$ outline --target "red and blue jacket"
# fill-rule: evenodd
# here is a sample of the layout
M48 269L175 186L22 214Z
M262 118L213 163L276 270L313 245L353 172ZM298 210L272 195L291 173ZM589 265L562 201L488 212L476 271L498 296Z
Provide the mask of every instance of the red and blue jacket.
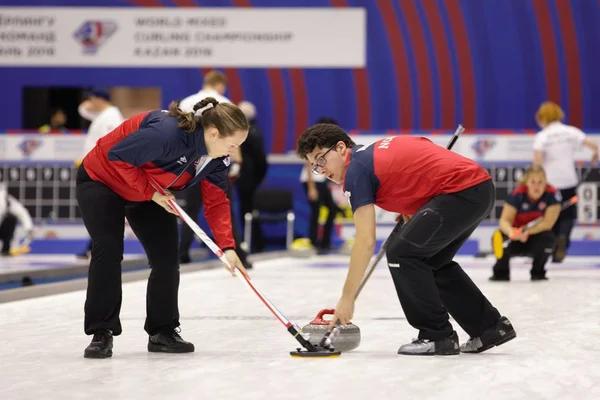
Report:
M507 203L516 208L517 211L516 216L513 222L513 227L521 227L539 217L543 216L547 207L561 203L562 199L560 191L548 184L546 187L544 192L540 198L536 200L532 199L528 196L528 190L526 185L519 185L506 200Z
M226 193L227 189L227 174L231 157L209 158L201 125L196 131L189 133L178 127L179 119L169 115L164 111L157 110L142 113L128 119L110 133L98 140L96 145L83 160L83 164L90 177L94 180L103 183L127 201L140 202L151 200L155 190L152 184L156 181L161 187L174 191L181 190L200 182L206 219L218 245L224 250L236 248L232 233L230 206Z

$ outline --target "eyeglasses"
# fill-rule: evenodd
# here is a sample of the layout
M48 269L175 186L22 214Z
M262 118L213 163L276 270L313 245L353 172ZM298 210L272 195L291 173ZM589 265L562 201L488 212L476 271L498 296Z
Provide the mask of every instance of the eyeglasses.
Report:
M323 168L326 164L327 160L325 158L326 155L332 150L336 147L337 143L332 146L323 154L317 159L315 164L312 168L312 173L319 176L320 172L318 170L319 168Z

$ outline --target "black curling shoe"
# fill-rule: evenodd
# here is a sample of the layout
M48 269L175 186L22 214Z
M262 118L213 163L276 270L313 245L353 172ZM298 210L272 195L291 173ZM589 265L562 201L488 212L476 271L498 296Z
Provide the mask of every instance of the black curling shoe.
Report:
M94 358L99 359L104 358L108 358L112 356L113 341L113 337L110 331L100 331L94 334L92 341L84 351L84 358Z
M180 330L176 328L172 330L160 332L149 337L148 348L149 352L178 353L189 353L196 351L193 344L182 339L179 334Z

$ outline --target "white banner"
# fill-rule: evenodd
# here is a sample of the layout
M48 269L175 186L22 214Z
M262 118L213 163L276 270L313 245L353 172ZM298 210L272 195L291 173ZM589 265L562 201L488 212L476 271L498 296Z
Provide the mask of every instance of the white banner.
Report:
M533 144L535 135L500 134L488 135L483 134L469 133L462 136L455 144L453 151L479 162L531 162L533 155ZM367 144L383 138L390 137L385 135L359 135L351 137L358 144ZM423 135L439 145L445 147L450 139L450 135ZM590 161L592 156L591 150L582 147L575 154L575 159L579 161ZM591 138L600 146L600 135L596 134L588 135Z
M67 134L63 135L34 134L24 135L0 134L0 161L35 161L58 162L74 162L82 157L84 148L85 135L71 135Z
M62 135L48 134L0 134L0 160L19 161L74 161L82 156L85 135L66 134ZM517 135L485 135L469 134L461 137L456 143L453 151L482 163L532 162L534 135L528 135L521 137ZM301 163L301 159L294 154L269 155L269 163ZM383 135L358 135L351 138L358 144L368 144L385 137L390 137ZM450 139L450 135L432 135L427 137L435 143L445 147ZM576 161L591 161L591 151L587 149L580 149L576 154ZM587 136L591 138L600 146L600 134L592 134Z
M55 7L0 7L0 65L70 66L157 67L333 67L362 68L366 62L366 11L362 8L195 8L163 7L157 8L135 7L131 8Z

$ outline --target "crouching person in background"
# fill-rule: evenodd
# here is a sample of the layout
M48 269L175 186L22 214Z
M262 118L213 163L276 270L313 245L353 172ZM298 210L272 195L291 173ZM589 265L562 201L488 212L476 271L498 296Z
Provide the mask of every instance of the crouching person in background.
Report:
M497 260L494 266L491 281L510 281L509 259L515 256L529 256L533 258L533 264L530 272L532 280L547 280L545 266L554 249L556 239L552 229L559 215L561 208L561 195L559 191L547 183L544 169L535 166L527 169L521 183L507 199L503 207L499 223L499 230L494 232L493 245ZM519 232L519 228L523 227L528 223L541 216L544 218L530 229ZM509 238L513 239L506 248L502 249L502 245Z
M11 246L18 221L22 224L29 240L32 240L33 234L33 223L30 215L26 208L16 199L9 194L5 184L0 183L0 241L2 245L0 256L8 256L12 255Z

